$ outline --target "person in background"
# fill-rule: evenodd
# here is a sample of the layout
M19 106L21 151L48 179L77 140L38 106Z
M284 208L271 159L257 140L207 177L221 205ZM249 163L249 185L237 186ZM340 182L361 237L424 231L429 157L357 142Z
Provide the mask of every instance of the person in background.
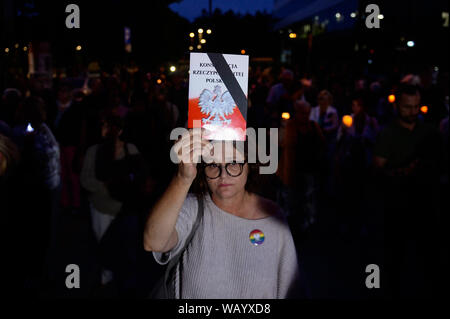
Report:
M4 181L11 175L11 173L14 171L15 167L18 163L20 156L19 152L16 146L9 138L5 136L0 134L0 178L2 181L2 186Z
M356 137L358 136L363 137L372 141L373 142L378 132L379 127L376 118L369 116L366 109L365 103L363 99L359 97L355 97L352 101L352 125L348 126L342 123L339 128L337 137L338 141L345 135Z
M188 111L188 101L185 96L188 96L188 88L185 81L184 82L183 76L178 72L176 72L171 76L172 84L169 88L168 95L170 100L173 104L177 106L179 112L175 125L177 127L186 127Z
M135 190L129 185L135 178L139 178L139 175L132 171L130 157L139 153L135 145L124 142L121 138L123 126L123 121L120 117L112 115L107 115L102 122L101 134L103 138L103 143L92 146L88 149L85 156L81 174L81 186L88 191L88 199L90 204L91 218L94 235L99 243L116 216L121 212L126 196ZM102 271L101 283L105 285L113 280L113 275L110 270L104 269Z
M341 230L355 238L361 234L364 221L364 195L367 191L365 188L370 175L373 157L373 149L378 131L378 124L375 118L371 117L367 114L365 104L362 98L356 96L352 101L352 114L342 121L338 131L337 138L337 183L340 187L337 187L339 201L342 208L340 211L344 213L341 217ZM353 198L351 206L347 204L349 197Z
M325 151L326 165L322 171L321 183L326 194L331 195L333 194L334 170L334 159L336 148L336 138L338 126L339 123L337 110L332 106L333 98L330 92L326 90L322 90L318 95L318 106L311 108L310 120L316 122L322 130L325 138Z
M60 163L60 151L58 142L46 123L45 103L41 98L32 96L26 99L17 112L17 125L12 129L13 138L23 153L30 150L32 157L35 161L34 165L41 183L49 190L56 190L60 185L60 174L61 170Z
M300 99L304 100L302 87L300 82L294 81L294 73L288 69L284 69L280 75L280 82L276 84L271 87L267 97L266 101L272 121L269 127L279 127L280 117L282 112L293 112L293 105L296 100Z
M288 202L289 216L294 238L316 221L316 205L317 179L323 160L325 139L320 128L317 123L309 119L311 108L308 102L298 100L294 105L294 117L288 121L285 138L283 144L282 165L280 165L280 176L284 184L288 189Z
M266 102L266 99L271 86L271 79L269 70L266 69L264 72L260 72L257 77L250 78L249 83L249 94L248 117L248 127L253 127L258 128L267 127L266 118L267 113L268 115L268 110Z
M3 268L4 273L8 274L3 280L2 285L8 292L9 296L22 296L24 287L22 270L23 271L24 266L17 266L17 261L24 261L21 256L23 247L21 240L14 240L18 227L21 227L20 221L21 215L19 218L16 204L15 189L14 185L17 177L17 169L20 159L20 153L15 144L7 137L0 134L0 199L3 222L5 226L1 234Z
M341 123L337 134L338 148L338 159L341 167L343 165L350 169L358 169L357 175L370 167L373 159L372 152L379 129L376 118L369 116L366 111L365 104L362 98L357 97L352 100L352 111L350 123Z
M448 95L446 101L446 109L447 115L440 123L440 132L442 140L443 155L440 178L440 205L439 209L440 213L439 217L440 223L440 229L439 233L440 237L439 241L443 243L449 242L450 238L448 228L450 225L450 218L448 213L449 209L449 203L448 199L449 189L449 149L449 120ZM450 261L450 254L446 245L442 245L441 254L444 265L448 265ZM440 291L445 291L448 282L444 281L440 283Z
M62 86L58 91L57 96L58 98L56 102L58 111L54 123L54 130L56 138L59 143L61 151L61 204L63 209L75 212L79 210L81 203L80 187L78 163L78 159L81 152L79 148L81 140L82 108L83 93L78 90L76 97L72 100L72 93L67 86Z
M91 78L89 89L92 92L84 98L83 102L84 106L83 111L83 115L81 129L81 141L80 148L84 154L89 146L97 144L101 142L101 129L100 125L101 121L100 115L107 107L107 97L105 88L101 79L99 78Z
M67 85L62 85L57 89L55 105L51 113L50 111L48 115L50 126L54 132L59 126L61 119L65 113L65 112L69 110L72 104L72 93L70 87Z
M330 92L326 90L322 90L318 95L318 106L311 108L310 119L311 120L319 124L323 131L328 143L332 142L336 136L339 121L337 111L332 105L333 98Z
M41 98L32 96L25 99L17 113L17 124L13 129L13 139L16 143L21 153L21 161L14 179L13 191L16 204L16 224L26 236L28 240L32 239L33 244L30 249L29 243L23 243L22 252L26 251L27 258L31 263L27 263L27 269L24 273L25 284L32 287L30 292L40 291L46 270L45 259L52 244L52 230L56 219L59 214L60 184L61 179L60 154L59 146L49 127L45 123L46 117L45 104Z
M395 120L380 133L374 151L374 163L381 175L381 187L385 192L385 209L384 213L386 280L387 293L392 297L418 296L427 297L433 296L436 292L436 286L439 280L434 275L444 270L439 269L439 256L437 252L441 248L436 236L439 222L436 207L432 204L438 202L437 196L439 192L437 190L441 153L441 140L438 131L428 124L420 122L418 118L420 105L420 94L417 86L402 84L396 94L395 110L397 115ZM414 281L410 280L413 275Z
M8 88L4 90L0 104L0 134L3 134L4 136L11 137L11 129L15 123L15 115L18 109L22 99L22 93L18 89L14 88Z
M159 87L155 88L153 98L150 104L152 109L159 115L158 120L162 118L164 123L163 130L165 134L167 138L171 131L171 130L176 127L180 113L178 108L175 104L168 100L168 89Z

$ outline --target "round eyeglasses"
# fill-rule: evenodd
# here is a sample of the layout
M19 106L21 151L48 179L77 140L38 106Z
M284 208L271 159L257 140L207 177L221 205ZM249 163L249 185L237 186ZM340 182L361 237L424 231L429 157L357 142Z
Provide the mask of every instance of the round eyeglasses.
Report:
M206 175L209 179L215 179L221 176L223 166L225 166L225 170L229 176L233 177L237 177L241 175L242 174L245 163L241 163L231 162L224 165L213 163L204 165L204 171Z

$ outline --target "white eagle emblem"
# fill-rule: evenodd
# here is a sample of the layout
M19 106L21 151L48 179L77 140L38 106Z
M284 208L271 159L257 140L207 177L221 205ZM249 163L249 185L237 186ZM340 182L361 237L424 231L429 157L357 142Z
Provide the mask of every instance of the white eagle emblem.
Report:
M219 85L214 87L213 93L207 89L203 90L199 97L199 105L203 114L210 115L206 120L206 118L202 119L203 124L210 123L216 125L231 124L231 119L224 118L234 112L235 103L229 91L224 92L226 93L221 94L221 89Z

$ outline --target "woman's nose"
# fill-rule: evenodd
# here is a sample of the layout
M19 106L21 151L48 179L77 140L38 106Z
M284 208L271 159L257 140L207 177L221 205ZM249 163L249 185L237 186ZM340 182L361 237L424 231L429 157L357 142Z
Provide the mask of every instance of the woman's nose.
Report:
M221 172L220 177L222 178L226 178L228 175L226 171L226 167L225 166L221 166Z

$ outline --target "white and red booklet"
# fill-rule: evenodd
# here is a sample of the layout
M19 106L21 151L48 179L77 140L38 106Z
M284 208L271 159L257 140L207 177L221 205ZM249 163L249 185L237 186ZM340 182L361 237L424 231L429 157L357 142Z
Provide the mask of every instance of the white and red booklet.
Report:
M239 55L208 53L190 53L189 99L188 120L188 128L201 127L205 128L211 133L205 137L211 140L235 140L244 141L246 138L246 123L248 88L248 79L249 59L249 55Z

